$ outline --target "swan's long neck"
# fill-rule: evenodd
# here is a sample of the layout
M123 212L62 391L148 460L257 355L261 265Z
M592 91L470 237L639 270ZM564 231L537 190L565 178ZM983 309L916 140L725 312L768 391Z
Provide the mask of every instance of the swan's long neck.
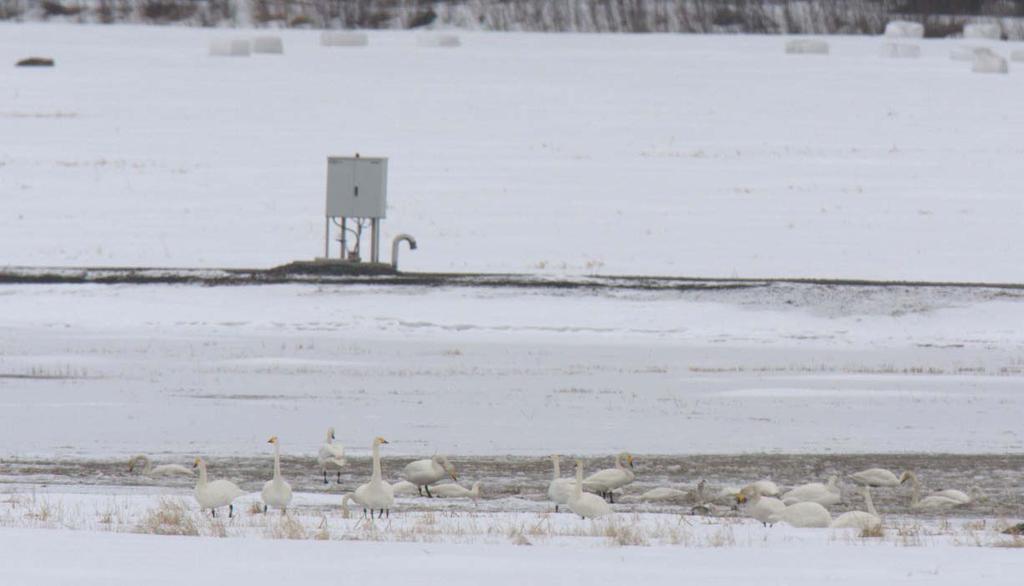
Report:
M577 464L576 469L576 482L573 490L574 498L578 498L582 496L583 469L581 465Z
M622 456L623 455L620 454L616 455L615 463L615 467L620 470L624 468L622 461Z
M326 433L325 443L330 444L332 443L333 439L332 437L333 433L333 429L329 429Z
M559 479L561 475L560 472L560 460L558 455L552 456L553 464L553 479L555 480Z
M379 442L375 441L372 446L373 464L373 471L372 473L371 482L380 484L382 481L382 472L381 467Z
M870 487L864 485L864 496L867 508L869 513L873 515L878 516L877 510L875 508L871 494Z
M200 460L198 465L199 469L199 477L197 482L197 486L204 486L208 483L207 475L207 471L205 461Z
M281 478L280 460L279 449L279 443L275 441L274 446L274 480L280 480Z
M912 485L912 492L911 505L915 506L919 503L920 495L920 485L918 480L915 474L911 473L909 475Z

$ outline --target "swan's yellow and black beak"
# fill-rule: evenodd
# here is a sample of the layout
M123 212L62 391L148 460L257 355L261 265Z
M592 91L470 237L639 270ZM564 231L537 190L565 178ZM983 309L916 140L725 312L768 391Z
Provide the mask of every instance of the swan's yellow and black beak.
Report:
M273 436L269 439L268 439L267 443L277 443L278 439L277 436Z
M628 454L627 455L627 461L630 468L633 469L634 467L634 461L632 456Z
M386 444L390 443L389 441L382 437L378 436L376 439L377 442L381 444Z
M735 496L737 504L742 504L746 502L747 500L747 496L741 492L742 493L737 493Z
M453 481L458 481L456 469L454 465L453 466L452 464L451 469L449 474Z
M194 460L193 469L194 469L198 467L200 462L200 460L198 457Z

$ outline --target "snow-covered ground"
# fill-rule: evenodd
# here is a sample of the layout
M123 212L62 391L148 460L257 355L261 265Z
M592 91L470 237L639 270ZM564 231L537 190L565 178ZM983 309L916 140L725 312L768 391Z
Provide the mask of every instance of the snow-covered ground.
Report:
M966 41L926 40L919 59L882 59L882 38L829 37L829 56L785 55L785 38L769 36L461 34L463 45L453 49L418 46L415 32L371 32L368 48L323 48L315 31L284 31L285 55L230 59L207 56L208 41L255 34L242 30L0 24L0 64L37 54L56 58L53 70L0 69L0 263L27 265L269 266L320 254L326 156L356 153L390 156L390 207L383 233L412 232L422 247L403 261L406 269L684 274L710 276L795 276L1020 281L1024 264L1019 228L1024 218L1020 135L1024 75L973 75L969 63L949 60L949 52ZM1020 44L991 42L1004 56Z
M312 454L330 424L348 447L364 451L374 435L389 437L391 454L544 455L556 452L597 455L619 452L674 454L774 452L898 452L1021 453L1024 448L1019 422L1024 374L1024 304L1008 291L983 294L920 290L813 287L816 294L767 290L725 292L601 294L403 287L350 287L295 285L240 287L58 285L0 287L0 456L118 457L137 452L220 455L261 453L268 435L279 434L292 454Z

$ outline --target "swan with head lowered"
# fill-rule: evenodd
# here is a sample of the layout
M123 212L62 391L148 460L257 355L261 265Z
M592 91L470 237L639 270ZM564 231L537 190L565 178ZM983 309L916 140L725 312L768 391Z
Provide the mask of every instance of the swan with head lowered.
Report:
M139 454L132 457L129 461L128 473L132 473L137 468L141 467L141 474L152 477L181 476L186 476L191 477L195 475L192 470L181 465L175 464L168 464L153 466L150 460L146 455Z
M737 504L744 505L742 511L747 515L761 522L765 526L767 526L772 516L782 512L787 507L782 501L776 498L768 496L764 496L761 491L763 485L757 485L756 483L744 487L736 496Z
M633 458L628 452L623 452L616 456L614 468L601 470L584 479L583 485L586 490L607 498L610 502L614 502L613 491L634 481L635 479Z
M284 515L292 499L292 490L290 484L282 478L280 466L279 441L276 435L267 440L274 446L274 457L273 478L265 483L261 492L261 497L264 504L263 510L265 514L269 507L279 508Z
M345 456L344 446L334 444L335 436L335 431L333 427L327 429L326 439L318 451L318 464L320 465L323 475L323 483L328 485L327 475L328 471L334 471L337 475L337 483L340 484L340 474L341 470L347 463Z
M459 484L452 483L436 485L432 493L434 497L443 498L469 498L476 502L480 497L480 490L481 482L476 480L473 484L471 489L467 489Z
M802 502L811 502L826 506L837 504L841 501L841 494L838 484L838 477L834 475L829 478L828 484L817 483L810 483L798 486L783 494L781 499L787 506Z
M832 522L831 528L850 528L862 530L873 530L881 527L882 522L874 506L870 491L870 486L865 484L860 487L861 493L865 500L867 512L861 511L851 511L843 513Z
M900 485L900 479L892 472L882 468L872 468L848 475L850 479L860 486L877 487L894 487Z
M560 471L560 456L556 454L551 456L553 464L553 475L548 487L547 493L548 499L555 504L555 512L559 512L559 505L568 505L568 501L572 494L575 483L574 479L570 478L562 478Z
M409 482L417 486L417 489L422 496L422 490L425 490L428 497L432 497L430 486L448 476L454 481L458 481L455 466L443 455L436 455L431 458L413 461L406 465L403 470L403 476Z
M194 462L194 468L198 468L199 474L194 493L196 499L202 509L210 509L214 518L216 514L216 509L225 506L229 507L229 518L233 516L233 501L246 493L233 483L226 480L217 480L210 482L207 477L207 470L205 462L201 457L197 457Z
M923 498L920 497L920 484L915 474L909 471L903 473L900 479L902 484L908 481L912 483L911 509L922 511L939 512L966 504L960 500L938 495L930 495Z
M602 498L596 495L584 492L583 491L584 482L583 477L583 464L582 460L576 460L576 479L574 485L573 492L567 503L570 510L584 518L595 519L610 514L612 511L608 503Z
M364 515L368 509L371 520L375 510L379 511L378 518L390 515L390 509L394 502L394 492L392 486L382 479L382 475L380 451L380 445L389 443L383 437L376 437L372 444L373 468L370 481L359 486L354 493L345 495L342 500L342 506L347 517L348 511L348 500L355 502L363 507Z

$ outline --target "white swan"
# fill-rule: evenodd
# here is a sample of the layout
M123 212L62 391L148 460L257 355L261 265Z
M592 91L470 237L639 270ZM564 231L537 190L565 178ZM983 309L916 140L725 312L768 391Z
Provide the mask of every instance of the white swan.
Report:
M413 461L406 465L403 470L403 475L406 480L417 486L418 491L425 488L427 496L431 498L430 486L448 476L454 481L458 480L455 468L445 455L436 455L431 458Z
M936 496L950 499L958 502L962 505L970 504L974 499L974 497L962 491L954 489L945 489L933 493L929 496ZM977 489L972 489L972 494L976 493Z
M334 444L335 434L334 428L330 427L327 431L326 438L318 452L318 462L323 473L323 483L328 485L327 475L328 471L335 471L337 474L337 483L340 484L340 474L341 470L347 463L343 446Z
M279 442L277 436L273 436L267 441L274 445L274 457L273 478L265 483L261 492L261 497L264 504L264 513L266 513L269 507L279 508L284 515L292 499L292 490L290 484L282 478L281 474L280 465Z
M641 494L638 500L646 502L661 502L688 501L693 494L691 492L669 487L658 487L649 490Z
M600 497L596 495L583 492L583 464L581 460L576 460L576 479L574 485L573 492L567 504L570 510L584 518L598 518L612 513L610 506Z
M759 521L764 525L767 526L773 516L780 513L786 509L786 505L777 498L762 495L760 488L756 483L744 487L736 496L737 504L745 505L742 511L747 515Z
M566 505L572 494L575 483L574 479L570 478L562 478L560 471L560 456L556 454L551 456L553 464L553 475L548 487L547 493L548 499L555 504L555 512L559 512L559 505Z
M615 467L599 471L584 479L583 485L586 490L600 495L607 498L610 502L614 502L613 491L634 481L635 477L633 470L633 457L626 451L616 456Z
M832 520L830 513L820 504L816 502L798 502L769 517L768 522L772 524L783 522L797 528L826 528L830 527Z
M857 485L873 487L892 487L900 485L900 480L894 473L888 470L880 468L872 468L848 475Z
M443 484L435 486L432 494L436 497L441 498L469 498L475 501L480 498L480 480L473 483L471 490L454 483Z
M865 500L867 512L861 511L850 511L842 514L833 521L831 527L834 528L850 528L862 530L871 530L879 528L882 522L874 506L870 491L870 486L866 485L860 487L861 493Z
M947 510L965 504L959 500L937 495L930 495L924 498L920 498L920 484L915 474L909 471L900 476L901 484L911 480L912 486L911 509L925 511L930 511L934 512Z
M216 514L216 509L225 506L229 506L229 518L233 516L233 500L247 493L231 482L226 480L216 480L208 483L206 464L202 458L196 457L193 468L199 468L199 477L196 484L194 495L201 509L210 509L214 518Z
M400 482L392 484L393 494L397 496L400 495L409 495L416 494L418 490L417 486L405 480L398 481Z
M374 510L379 510L378 518L390 515L390 509L394 502L394 494L393 487L382 478L380 451L380 445L388 443L383 437L376 437L372 443L373 465L373 471L370 481L359 486L354 493L345 495L342 500L342 504L346 517L348 513L347 502L351 500L361 505L364 510L364 516L368 508L372 520Z
M841 502L841 493L837 484L838 478L834 475L829 478L828 484L816 483L810 483L798 486L783 494L781 499L787 506L802 502L812 502L826 506L833 505Z
M152 466L150 459L145 455L139 454L132 457L129 461L129 473L133 473L137 465L142 467L141 474L152 477L171 476L178 475L191 477L195 475L192 470L183 466L176 464L169 464Z

